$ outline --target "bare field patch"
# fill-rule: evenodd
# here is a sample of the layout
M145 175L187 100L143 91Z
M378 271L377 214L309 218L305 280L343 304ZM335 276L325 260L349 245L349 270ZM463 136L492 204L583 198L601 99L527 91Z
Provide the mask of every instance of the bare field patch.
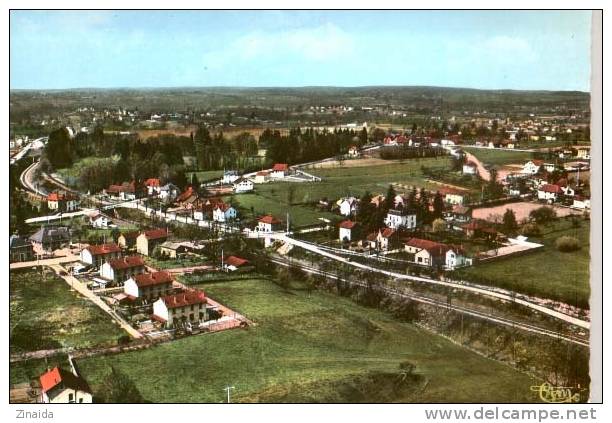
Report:
M510 203L492 207L478 208L473 210L473 218L478 219L482 219L492 221L496 220L500 221L506 209L510 209L514 211L517 221L521 221L524 219L528 219L530 212L543 206L542 204L527 202L519 202L515 203ZM567 207L553 206L546 206L553 208L557 214L558 217L564 217L570 215L582 215L581 211L571 209Z

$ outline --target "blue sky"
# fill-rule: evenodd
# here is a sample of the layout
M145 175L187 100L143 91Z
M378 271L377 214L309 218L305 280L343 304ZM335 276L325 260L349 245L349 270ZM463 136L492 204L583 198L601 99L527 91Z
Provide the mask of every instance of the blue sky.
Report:
M590 12L563 11L553 12L499 12L365 11L323 12L253 11L12 11L10 29L11 88L142 87L209 86L297 86L426 85L496 89L589 90L590 58Z

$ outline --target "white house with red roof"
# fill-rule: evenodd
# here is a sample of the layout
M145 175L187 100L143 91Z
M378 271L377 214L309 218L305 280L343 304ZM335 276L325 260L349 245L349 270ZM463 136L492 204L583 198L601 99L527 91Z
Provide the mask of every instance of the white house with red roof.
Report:
M269 233L277 231L282 230L282 222L274 216L270 215L266 215L258 219L258 227L255 229L261 233Z
M561 187L557 185L551 184L542 184L538 189L538 200L543 200L549 202L556 202L564 192Z
M197 324L208 320L207 303L207 298L203 291L193 289L189 289L176 294L162 297L153 303L153 318L158 321L162 322L166 328L173 328L178 326L182 326L188 323L192 325Z
M339 207L340 214L344 216L350 216L356 213L358 206L359 200L354 197L345 198L341 199L336 203Z
M236 219L238 215L237 210L229 204L223 203L218 204L214 207L212 216L214 221L223 223L229 221Z
M144 273L132 276L124 282L124 293L130 298L151 301L171 294L173 290L173 279L170 273L165 271L157 271L159 272L148 273Z
M390 209L387 214L384 220L385 225L390 228L395 229L403 228L408 229L412 229L416 228L416 213L403 210L399 209Z
M269 182L270 174L270 172L266 171L260 171L255 174L254 183L257 184L265 183Z
M590 209L591 205L590 200L590 198L579 195L575 195L573 199L573 203L571 207L584 210Z
M231 255L223 260L223 270L227 272L232 272L240 270L245 270L248 268L250 268L249 261L243 258Z
M148 256L152 254L155 247L161 244L167 240L169 233L167 229L162 228L160 229L153 229L144 231L140 233L136 240L136 251L141 254Z
M56 367L47 371L39 376L39 380L41 388L41 392L37 402L42 403L92 403L92 392L87 382L75 372L71 372L58 367Z
M395 229L387 228L383 228L385 229L380 229L376 232L372 233L367 236L367 240L370 244L370 248L384 251L388 250L392 243L392 238L396 233Z
M472 162L468 161L467 163L463 164L462 169L462 174L467 175L476 175L477 173L477 165Z
M146 187L148 196L149 195L159 195L161 192L161 183L159 179L157 178L150 178L146 180L145 179L144 186Z
M338 225L339 229L339 239L341 242L348 241L353 241L353 236L358 226L357 222L349 220L345 220Z
M78 197L70 193L51 192L47 197L47 203L49 210L56 210L69 212L77 210L79 206Z
M359 149L357 146L353 145L354 146L349 147L348 152L348 156L351 158L356 158L360 157L361 154Z
M241 179L236 180L233 185L233 191L238 194L239 193L252 192L254 189L254 182L249 179L243 178L239 178Z
M275 163L270 174L271 177L281 179L288 175L289 167L288 169L288 164L284 163Z
M405 244L405 251L413 256L412 261L416 264L428 267L443 267L447 269L453 269L467 265L471 263L460 247L453 246L429 240L417 238L410 238Z
M118 258L122 256L122 249L119 245L112 243L107 244L95 245L90 245L82 250L80 253L80 261L87 264L92 265L99 268L104 262Z
M107 228L109 224L111 222L107 216L97 211L92 213L89 216L89 221L92 227L97 228Z
M134 255L110 260L104 263L100 268L100 276L107 280L112 281L116 284L120 284L132 276L138 274L144 273L145 269L145 264L141 256L136 256Z
M110 185L104 192L111 197L116 198L122 200L133 200L137 198L138 190L135 182L134 181L130 182L125 182L120 185Z

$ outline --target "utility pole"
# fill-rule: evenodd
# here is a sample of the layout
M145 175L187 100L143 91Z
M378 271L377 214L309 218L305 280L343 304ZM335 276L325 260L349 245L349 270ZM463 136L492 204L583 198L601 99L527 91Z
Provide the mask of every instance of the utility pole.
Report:
M232 389L236 389L235 388L234 386L227 386L223 389L227 392L227 402L228 404L231 403L230 393Z

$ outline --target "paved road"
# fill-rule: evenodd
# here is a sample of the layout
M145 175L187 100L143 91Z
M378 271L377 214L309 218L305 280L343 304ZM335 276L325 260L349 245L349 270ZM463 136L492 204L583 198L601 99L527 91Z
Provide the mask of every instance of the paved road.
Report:
M522 330L585 346L589 346L588 341L582 338L569 335L562 335L558 332L543 328L533 325L482 312L477 310L451 304L420 295L410 294L389 287L378 286L378 288L394 296L413 300L418 302L443 308L448 310L452 310L481 319ZM320 275L339 280L338 276L331 273L322 271L317 268L297 263L294 261L290 264L285 261L277 259L271 259L272 262L287 267L291 265L296 265L306 272ZM340 279L353 285L367 287L367 283L352 280Z
M477 167L477 171L479 175L482 179L486 181L490 181L491 178L490 173L484 166L483 164L477 157L470 153L466 151L463 152L465 152L467 161L473 162Z
M590 329L590 322L579 319L541 305L533 303L520 297L514 293L501 292L467 284L461 284L437 280L398 273L377 268L357 262L351 260L323 250L316 245L297 240L289 237L284 233L265 234L268 237L289 243L320 255L343 263L348 265L373 272L384 274L400 280L407 280L458 289L503 300L515 303L585 329Z
M29 166L24 170L20 176L20 182L25 189L29 191L38 195L45 196L49 194L45 189L41 187L37 187L34 181L34 174L39 164L39 161L36 161Z
M42 265L46 266L50 266L67 263L78 261L79 257L75 255L68 255L68 256L37 260L33 261L25 262L17 262L9 264L11 270L15 269L28 268L37 266Z

